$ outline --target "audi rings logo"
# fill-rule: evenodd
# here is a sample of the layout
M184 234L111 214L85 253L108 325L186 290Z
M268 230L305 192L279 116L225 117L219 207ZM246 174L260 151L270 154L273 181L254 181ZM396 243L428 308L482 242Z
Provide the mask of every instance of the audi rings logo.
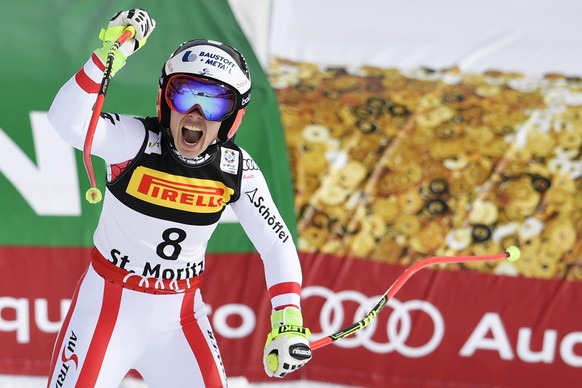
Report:
M438 347L444 335L444 320L438 309L429 302L421 300L413 300L401 302L394 298L390 298L385 306L393 309L388 315L386 328L387 342L376 341L372 338L378 327L378 320L373 320L368 327L358 331L353 335L335 342L337 346L348 348L362 346L375 353L389 353L394 351L407 357L416 358L428 355ZM325 299L320 315L320 324L322 333L314 333L312 340L316 340L336 332L344 328L347 322L356 322L363 318L382 296L367 297L358 291L346 290L336 293L324 287L316 286L303 288L302 295L303 299L319 297ZM412 346L407 344L411 331L412 322L411 311L419 311L425 313L431 318L433 325L433 332L431 338L420 346ZM359 304L354 317L345 317L344 302L354 302Z
M244 160L243 158L243 171L248 171L259 170L259 168L255 161L253 159L249 159L245 158Z

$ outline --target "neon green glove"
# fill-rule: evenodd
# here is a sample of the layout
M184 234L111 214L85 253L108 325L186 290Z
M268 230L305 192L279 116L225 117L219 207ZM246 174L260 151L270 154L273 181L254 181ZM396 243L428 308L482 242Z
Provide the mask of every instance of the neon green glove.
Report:
M308 340L311 334L309 329L303 327L303 320L301 312L297 308L291 307L286 307L285 309L273 312L271 316L272 330L268 335L265 346L263 360L265 372L270 377L282 378L287 374L296 370L304 366L312 358L312 352Z
M116 52L111 72L112 76L124 66L128 57L145 45L149 36L155 28L156 24L155 20L145 11L140 9L133 9L125 11L121 11L115 14L110 21L107 28L100 30L99 39L103 41L103 46L95 51L97 55L105 65L109 50L114 43L123 33L128 26L133 26L136 32L134 37L126 41Z

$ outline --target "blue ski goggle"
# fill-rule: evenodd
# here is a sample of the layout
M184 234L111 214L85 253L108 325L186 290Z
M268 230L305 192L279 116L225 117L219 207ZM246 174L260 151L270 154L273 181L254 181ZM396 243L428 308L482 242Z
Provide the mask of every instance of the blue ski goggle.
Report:
M178 74L171 77L168 82L166 89L165 96L166 101L171 109L182 114L188 113L198 108L207 120L212 121L222 121L229 117L234 111L236 98L235 92L228 86L198 77L189 75Z

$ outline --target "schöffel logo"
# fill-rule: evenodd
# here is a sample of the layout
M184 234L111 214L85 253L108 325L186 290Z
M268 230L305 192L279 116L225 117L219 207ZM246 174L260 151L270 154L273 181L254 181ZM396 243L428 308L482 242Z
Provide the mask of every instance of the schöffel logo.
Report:
M165 173L140 166L134 172L127 188L127 193L146 202L160 206L189 212L208 213L220 212L235 191L218 181L189 178Z

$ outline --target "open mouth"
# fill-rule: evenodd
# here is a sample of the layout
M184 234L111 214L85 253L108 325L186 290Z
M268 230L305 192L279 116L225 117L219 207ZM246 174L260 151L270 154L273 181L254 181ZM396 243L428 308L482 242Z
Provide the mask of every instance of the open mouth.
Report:
M184 126L183 128L182 126L182 135L185 142L189 145L194 145L198 143L198 142L201 138L203 134L203 133L200 129L193 127L188 126Z

